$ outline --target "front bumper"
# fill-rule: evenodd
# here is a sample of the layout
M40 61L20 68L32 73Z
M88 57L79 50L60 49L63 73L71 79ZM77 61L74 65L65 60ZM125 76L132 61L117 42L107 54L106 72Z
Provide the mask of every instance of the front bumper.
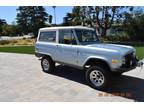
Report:
M142 60L137 60L137 63L134 65L128 68L121 66L121 67L114 70L114 72L125 72L135 69L137 67L141 67L141 69L144 65L144 59Z
M133 67L126 68L122 67L114 69L113 72L123 72L121 73L126 72L127 72L136 68L138 66L131 66Z
M126 63L122 64L123 65L118 68L114 69L114 71L121 72L125 72L135 69L139 64L139 60L136 58L137 57L132 54L134 53L129 53L131 54L127 54L125 57L125 62Z

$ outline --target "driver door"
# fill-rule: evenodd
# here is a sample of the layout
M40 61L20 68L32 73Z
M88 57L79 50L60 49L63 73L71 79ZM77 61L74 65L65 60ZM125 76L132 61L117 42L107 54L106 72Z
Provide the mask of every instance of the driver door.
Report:
M56 56L56 61L57 61L68 64L74 65L75 64L76 66L77 62L77 44L76 39L74 35L73 30L59 30L59 44L57 45Z

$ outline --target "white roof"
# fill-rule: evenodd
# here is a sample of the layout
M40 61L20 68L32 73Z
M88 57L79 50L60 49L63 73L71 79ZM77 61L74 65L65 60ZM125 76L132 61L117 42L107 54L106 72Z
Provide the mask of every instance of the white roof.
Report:
M41 28L40 31L54 30L63 29L84 29L95 30L92 28L81 26L60 26L58 27L49 27Z

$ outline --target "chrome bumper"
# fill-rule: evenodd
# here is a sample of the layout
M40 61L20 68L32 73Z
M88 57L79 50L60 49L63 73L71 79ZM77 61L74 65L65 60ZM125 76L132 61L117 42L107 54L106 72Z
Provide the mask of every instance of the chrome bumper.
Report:
M143 68L144 64L144 59L140 60L136 60L138 59L134 60L135 63L129 67L121 66L121 67L114 70L114 72L125 72L135 69L136 67L140 67Z

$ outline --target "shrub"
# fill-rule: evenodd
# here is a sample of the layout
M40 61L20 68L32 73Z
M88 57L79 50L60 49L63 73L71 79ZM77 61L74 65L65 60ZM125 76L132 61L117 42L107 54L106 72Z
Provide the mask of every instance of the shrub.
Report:
M114 42L112 41L116 42L123 41L121 42L130 41L130 39L127 33L125 32L118 32L120 33L115 33L115 34L103 37L102 36L102 41L111 41Z
M9 44L11 42L8 40L1 40L0 42L0 46L1 45Z

